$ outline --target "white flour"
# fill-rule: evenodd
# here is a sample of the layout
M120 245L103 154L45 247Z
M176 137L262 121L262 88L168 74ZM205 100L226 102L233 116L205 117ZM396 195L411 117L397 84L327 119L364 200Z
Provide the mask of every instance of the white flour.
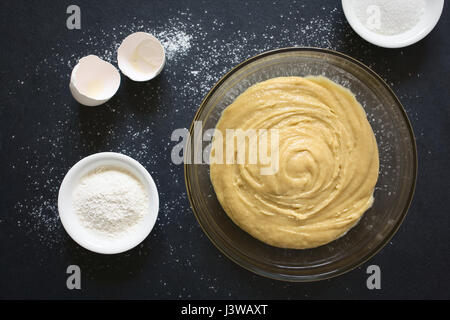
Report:
M377 33L388 35L396 35L407 31L413 28L420 20L425 10L426 2L425 0L353 0L352 3L358 18L367 28Z
M85 227L89 228L109 237L114 237L128 231L139 222L149 209L148 197L146 192L139 180L128 172L118 168L112 167L100 167L83 177L74 191L74 207L78 215Z
M191 48L191 44L192 36L188 34L182 30L172 29L174 30L169 29L159 32L155 35L160 41L165 49L167 59L171 60L173 58L178 54L182 54L187 52Z

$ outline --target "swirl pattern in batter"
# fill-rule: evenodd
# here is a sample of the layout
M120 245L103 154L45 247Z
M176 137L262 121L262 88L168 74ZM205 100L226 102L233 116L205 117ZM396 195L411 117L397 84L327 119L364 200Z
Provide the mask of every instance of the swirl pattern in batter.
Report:
M278 77L253 85L225 109L217 125L212 144L210 175L218 200L229 217L239 226L254 237L266 243L277 247L303 249L316 247L330 242L340 237L356 224L367 209L372 206L374 188L378 178L379 160L376 140L363 108L349 90L324 77ZM217 159L217 149L226 150L227 139L218 139L217 132L224 136L227 129L242 130L275 129L278 134L277 165L277 170L270 174L261 174L261 169L268 163L228 163ZM248 152L256 152L249 142L241 146Z

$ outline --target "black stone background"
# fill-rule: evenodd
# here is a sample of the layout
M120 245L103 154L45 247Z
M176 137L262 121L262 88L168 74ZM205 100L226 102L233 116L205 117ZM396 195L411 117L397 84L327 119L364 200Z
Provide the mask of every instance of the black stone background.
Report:
M0 2L1 41L0 58L1 87L0 93L0 298L80 298L211 299L396 298L449 298L449 215L450 67L450 16L446 2L443 15L435 30L421 42L407 48L394 50L379 48L362 40L347 24L339 1L136 1L76 1L82 12L82 30L72 31L65 28L67 1L16 1ZM359 268L336 278L314 283L287 283L266 279L246 271L223 256L204 235L189 206L184 185L183 167L170 163L171 135L172 129L188 127L206 91L188 88L205 80L205 73L199 73L193 82L186 70L207 69L215 77L207 82L208 88L238 62L264 50L293 45L315 45L338 50L366 63L390 83L404 105L416 134L419 159L419 171L415 197L405 221L390 243L379 253ZM69 238L58 221L56 203L58 187L68 169L81 158L99 151L121 151L143 163L153 176L159 190L161 203L158 221L151 235L138 247L124 254L104 256L88 252ZM192 51L168 64L160 77L148 83L133 83L122 76L122 84L116 96L104 106L90 109L78 105L72 98L68 89L70 67L65 63L90 52L99 52L112 44L99 30L114 34L114 28L137 19L145 21L145 26L156 27L176 18L191 30L202 28L204 36L193 39ZM199 66L206 60L198 58L229 43L240 43L243 34L238 31L256 35L246 41L247 50L234 51L237 56L230 60L225 49L223 59L218 59L210 66ZM366 267L372 264L380 265L382 272L382 290L371 291L366 288ZM82 289L70 291L66 288L66 267L71 264L80 265L82 272ZM320 28L320 21L328 21L331 32L316 32L313 28ZM302 36L301 26L311 25L311 18L318 22ZM96 37L96 43L84 43L90 36ZM220 31L214 28L218 21L222 23Z

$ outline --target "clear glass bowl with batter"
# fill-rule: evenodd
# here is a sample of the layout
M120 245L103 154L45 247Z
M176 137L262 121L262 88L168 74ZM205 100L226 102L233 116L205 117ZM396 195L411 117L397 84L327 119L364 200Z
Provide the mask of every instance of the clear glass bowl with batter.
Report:
M246 60L227 73L212 89L204 99L193 120L190 130L191 137L194 137L194 122L201 121L202 132L215 128L223 110L235 100L241 93L254 84L271 78L283 76L324 76L351 90L364 108L377 140L380 160L380 172L374 195L375 199L373 206L365 213L357 225L340 238L317 248L300 250L279 248L268 245L254 238L234 224L224 211L217 199L209 175L209 165L205 163L194 163L194 158L201 159L196 153L207 151L208 141L203 141L203 148L194 148L194 144L188 143L185 154L185 177L188 197L197 220L208 237L222 253L241 266L260 275L279 280L296 281L311 281L329 278L346 272L360 265L379 251L392 237L402 222L410 205L415 187L417 168L417 155L414 135L406 114L399 100L385 82L375 73L359 61L340 53L328 50L315 48L286 48L267 52Z

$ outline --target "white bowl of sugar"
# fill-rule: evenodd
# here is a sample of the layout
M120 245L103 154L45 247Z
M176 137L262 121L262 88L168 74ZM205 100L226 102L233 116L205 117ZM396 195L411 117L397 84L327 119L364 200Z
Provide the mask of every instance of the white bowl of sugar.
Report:
M342 0L342 5L345 16L353 30L364 39L369 42L378 46L388 48L399 48L411 45L421 40L431 32L438 22L442 12L444 4L444 0Z
M155 224L159 208L159 199L156 185L147 170L135 160L122 154L110 152L103 152L91 155L79 161L68 171L60 187L58 198L58 208L60 219L67 233L81 246L91 251L103 254L117 254L131 249L139 244L149 235Z

